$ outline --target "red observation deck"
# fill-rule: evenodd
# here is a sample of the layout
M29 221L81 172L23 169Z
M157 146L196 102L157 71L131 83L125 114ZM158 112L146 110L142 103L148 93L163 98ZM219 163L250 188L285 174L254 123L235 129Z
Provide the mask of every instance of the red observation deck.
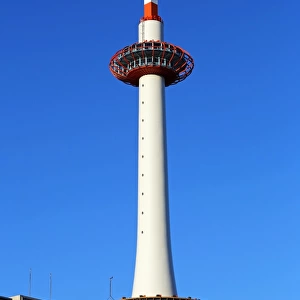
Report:
M118 79L124 82L124 83L138 87L139 83L139 78L145 75L152 74L158 75L165 78L165 86L173 85L183 80L192 73L194 62L190 54L179 47L169 43L160 41L143 41L145 42L136 43L130 46L128 46L117 52L111 59L109 66L111 73Z

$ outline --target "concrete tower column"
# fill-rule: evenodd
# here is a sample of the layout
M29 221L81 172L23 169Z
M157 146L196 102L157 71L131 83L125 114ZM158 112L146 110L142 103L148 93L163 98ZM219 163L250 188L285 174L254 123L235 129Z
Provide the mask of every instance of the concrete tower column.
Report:
M142 76L139 80L139 126L138 143L139 147L138 164L138 219L136 260L134 281L132 297L138 297L139 295L154 296L158 294L166 296L171 296L177 294L174 276L171 249L169 219L168 196L167 162L166 153L165 107L165 80L163 76L152 74ZM139 42L150 41L163 41L163 23L158 20L142 20L139 25ZM157 1L145 1L145 15L150 14L154 11L158 12Z

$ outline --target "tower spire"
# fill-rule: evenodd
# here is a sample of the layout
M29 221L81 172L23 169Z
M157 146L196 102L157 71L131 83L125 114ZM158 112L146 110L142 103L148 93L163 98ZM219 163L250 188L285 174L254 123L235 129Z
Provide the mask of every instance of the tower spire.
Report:
M158 17L158 0L144 0L144 18Z

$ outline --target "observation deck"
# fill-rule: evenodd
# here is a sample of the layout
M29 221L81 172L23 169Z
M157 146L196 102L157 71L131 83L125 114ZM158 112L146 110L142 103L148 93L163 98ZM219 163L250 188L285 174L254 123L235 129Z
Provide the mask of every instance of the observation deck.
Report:
M188 52L179 47L169 43L160 41L143 41L145 42L136 43L119 50L111 59L109 66L111 73L118 79L124 82L124 83L138 87L139 85L139 78L145 75L152 74L158 75L165 78L165 86L173 85L183 80L190 75L193 69L194 65L193 59Z

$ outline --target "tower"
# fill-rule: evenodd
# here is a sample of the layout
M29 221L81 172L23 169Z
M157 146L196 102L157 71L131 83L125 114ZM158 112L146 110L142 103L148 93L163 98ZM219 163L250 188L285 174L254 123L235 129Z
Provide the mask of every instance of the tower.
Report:
M158 14L158 0L144 0L144 15L140 21L138 29L138 42L124 48L116 53L111 59L109 66L110 70L115 77L127 84L139 87L138 148L138 219L136 261L132 298L150 298L154 299L167 298L174 298L178 299L173 268L170 238L167 169L166 146L165 111L165 87L180 82L190 75L194 66L192 57L181 48L170 43L164 42L163 33L163 20Z

